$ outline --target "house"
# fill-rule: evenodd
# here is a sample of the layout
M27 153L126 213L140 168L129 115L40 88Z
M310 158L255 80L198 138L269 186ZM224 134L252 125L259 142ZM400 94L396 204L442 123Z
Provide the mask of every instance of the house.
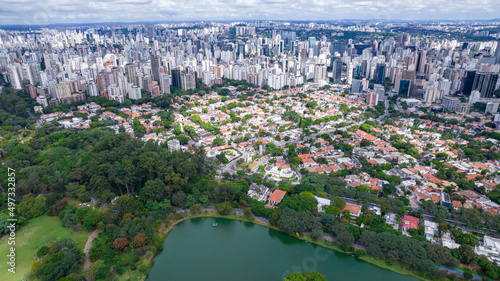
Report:
M282 190L276 189L271 195L268 199L269 204L274 205L276 205L280 203L283 199L287 192Z
M441 205L442 205L448 208L452 208L453 206L453 204L451 200L449 195L447 193L443 192L441 192L440 195L440 201Z
M434 222L428 220L424 220L424 229L425 227L424 235L427 240L432 240L434 237L434 235L439 233L438 226L438 224Z
M318 202L317 207L318 212L322 212L324 211L326 207L330 206L330 200L328 199L316 196L314 196L317 202Z
M500 239L495 238L487 236L485 236L482 243L479 245L475 247L474 252L478 255L485 255L488 259L489 260L493 262L500 262Z
M397 222L396 218L396 214L392 213L388 213L384 215L385 220L386 218L386 223L392 226L395 230L399 230L399 224Z
M344 213L344 211L348 210L350 215L353 217L359 217L359 216L361 212L361 207L357 205L346 203L345 207L341 210L341 213Z
M415 217L411 216L405 215L403 221L403 223L402 227L404 231L409 231L407 230L411 228L414 229L418 229L419 219Z
M456 243L451 237L451 235L448 231L447 233L442 234L441 241L442 239L442 245L450 249L455 249L460 247L460 244Z
M456 211L457 209L462 207L462 203L460 201L454 200L452 201L453 205L453 207Z

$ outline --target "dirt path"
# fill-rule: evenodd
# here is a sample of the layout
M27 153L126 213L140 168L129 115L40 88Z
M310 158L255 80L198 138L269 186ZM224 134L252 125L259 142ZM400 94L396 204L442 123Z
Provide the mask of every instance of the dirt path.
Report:
M100 230L97 229L93 231L89 236L84 247L83 253L85 254L84 271L88 269L90 266L90 262L88 253L94 239L100 231Z

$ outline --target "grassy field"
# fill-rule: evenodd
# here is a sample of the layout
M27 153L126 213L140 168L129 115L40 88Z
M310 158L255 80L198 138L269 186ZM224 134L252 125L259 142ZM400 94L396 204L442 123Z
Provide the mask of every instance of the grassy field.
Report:
M0 241L0 255L1 259L0 266L0 279L3 281L14 281L21 280L24 274L31 270L31 266L34 260L34 246L38 249L44 245L50 245L54 239L58 240L65 237L73 239L80 250L83 251L85 243L90 233L85 231L75 232L61 226L60 221L57 217L49 217L45 215L26 222L24 226L16 231L16 269L14 274L8 272L7 257L10 247L5 238ZM45 242L45 237L47 240L47 244Z

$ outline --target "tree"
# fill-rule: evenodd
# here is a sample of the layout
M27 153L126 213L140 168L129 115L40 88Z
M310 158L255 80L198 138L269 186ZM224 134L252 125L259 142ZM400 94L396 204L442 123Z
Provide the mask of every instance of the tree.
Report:
M245 208L244 211L244 216L248 218L253 218L253 214L251 208Z
M318 240L323 237L323 232L321 228L317 228L319 229L313 229L311 232L311 238L314 240Z
M327 279L325 275L321 274L316 271L313 271L309 272L295 273L287 275L283 280L284 281L327 281Z
M339 207L331 206L329 206L325 208L325 212L328 214L329 214L337 216L340 214L341 209L337 208Z
M104 262L103 260L98 260L94 262L93 262L87 270L85 270L84 275L85 276L87 280L94 280L96 276L101 268L105 267Z
M271 225L277 225L277 222L279 218L279 212L280 211L276 210L269 216L269 221Z
M464 244L459 247L459 260L464 263L466 264L470 264L473 260L475 255L474 252L473 248L468 245L467 245Z
M346 204L346 201L340 197L338 196L334 196L330 197L330 206L336 207L336 208L340 209L340 210L344 208Z
M194 215L197 214L200 209L204 207L203 206L199 204L193 204L189 207L190 209L190 214Z
M36 271L36 275L38 279L43 281L56 280L77 272L79 265L82 258L82 254L75 246L73 241L69 239L63 239L53 243L50 248L49 254L44 257L41 264Z
M369 140L365 139L364 139L360 142L360 146L363 147L367 147L372 145L372 144Z
M307 281L307 277L306 277L301 273L293 273L295 274L290 274L283 279L283 281Z
M157 201L161 200L164 194L166 188L165 184L162 180L157 178L157 179L152 180L148 180L143 187L140 192L142 198L146 200L152 200Z
M445 248L445 247L435 244L429 244L427 247L427 255L434 263L441 264L445 265L452 268L459 266L459 264L458 260L451 255L450 251Z
M144 135L146 132L146 127L143 125L139 123L140 124L134 125L133 130L134 130L134 134L136 137L140 137L144 136Z
M178 191L180 192L176 192L172 197L172 203L176 206L183 207L186 199L186 194L182 191Z
M230 90L226 88L223 88L219 90L218 93L218 94L222 96L226 96L232 93L231 92Z
M296 232L302 232L314 229L321 228L321 224L319 218L312 215L311 211L302 211L298 212L292 209L288 208L284 208L280 213L277 223L280 228L287 233L292 234Z
M334 234L336 237L336 244L341 247L345 250L349 250L351 246L354 241L354 237L352 233L350 232L349 231L349 224L347 223L339 223L341 224L336 224L332 226L331 230Z
M132 241L135 247L135 248L139 248L145 246L147 243L148 238L144 233L140 233L134 237Z
M118 238L114 240L112 244L113 248L118 248L123 250L123 249L129 245L129 243L128 239L124 238Z
M38 250L36 254L37 257L41 258L49 253L50 248L46 246L43 246L39 249Z
M42 265L41 261L35 260L32 265L31 269L31 273L35 276L37 275L37 271Z
M213 140L213 144L219 146L223 144L224 140L223 138L217 137Z
M223 215L227 215L231 213L233 209L233 207L231 203L226 201L226 202L221 203L216 205L216 210L217 210L219 214Z
M292 209L296 211L310 211L315 207L317 206L317 202L315 198L314 197L312 198L306 194L298 194L294 196L286 196L283 201L283 207Z
M464 279L468 280L472 280L473 278L473 274L469 271L465 270L463 273Z
M126 195L122 195L114 202L114 206L117 211L122 214L127 213L132 213L136 211L137 210L141 210L143 206L142 202L141 202L133 196Z

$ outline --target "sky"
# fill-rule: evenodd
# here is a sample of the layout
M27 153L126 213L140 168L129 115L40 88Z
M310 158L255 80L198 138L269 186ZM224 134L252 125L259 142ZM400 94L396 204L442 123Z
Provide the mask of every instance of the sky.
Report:
M0 25L42 25L62 23L84 23L164 21L211 21L254 20L294 20L317 21L327 20L358 19L370 20L374 19L391 20L479 20L500 18L500 7L497 0L347 0L202 0L195 1L191 0L87 0L45 0L41 1L27 0L0 0Z

